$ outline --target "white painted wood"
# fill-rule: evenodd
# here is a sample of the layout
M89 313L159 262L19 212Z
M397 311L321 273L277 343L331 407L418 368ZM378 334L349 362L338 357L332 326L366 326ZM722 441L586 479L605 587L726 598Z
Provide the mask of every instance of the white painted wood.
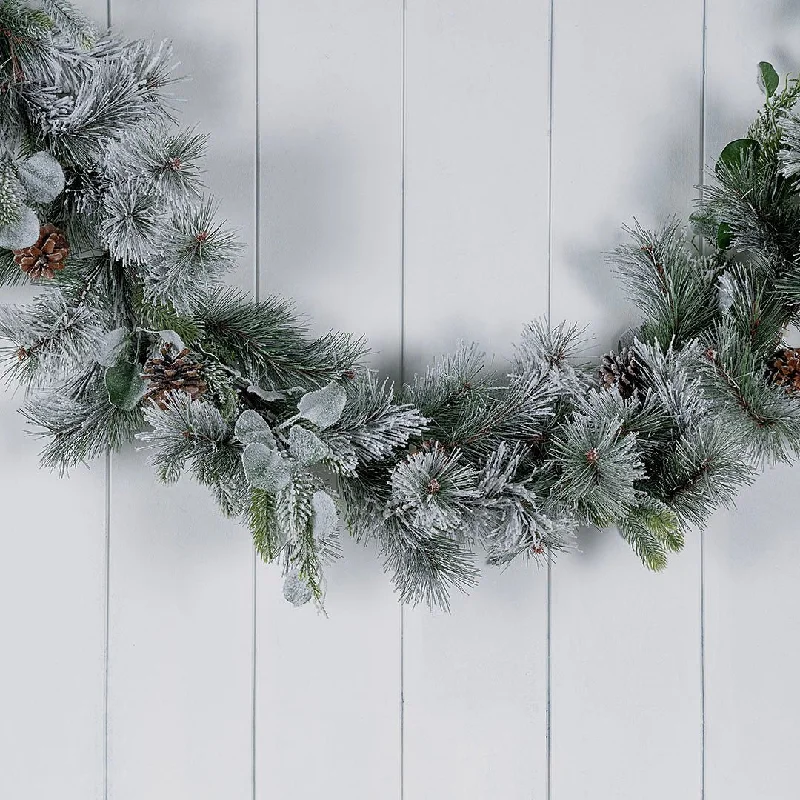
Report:
M25 433L26 422L15 412L25 398L4 384L0 393L0 667L0 797L33 800L43 797L86 798L101 796L103 785L103 698L105 602L105 472L102 460L63 479L38 467L38 454L44 442ZM0 289L0 303L25 303L36 293L33 289ZM105 2L82 0L81 9L100 23L105 19Z
M795 466L770 469L739 497L735 510L717 513L704 537L706 693L706 800L743 800L755 797L789 799L797 795L796 755L800 740L796 723L800 708L800 692L796 679L800 658L795 635L800 617L798 598L800 567L796 554L797 516L791 504L800 487L800 474ZM757 62L770 60L781 74L800 72L800 8L794 3L773 1L754 4L738 0L708 0L707 67L707 163L712 166L723 146L731 139L742 137L764 99L756 84Z
M687 215L699 176L702 40L702 4L693 0L599 3L583 1L556 4L554 39L553 197L552 210L553 244L552 321L570 318L589 325L598 338L587 348L592 355L613 346L627 325L636 324L635 309L627 303L602 257L624 238L618 227L636 215L644 225L658 225L669 214ZM689 535L686 549L661 576L650 575L614 531L585 530L579 537L580 552L560 557L553 568L551 610L552 800L607 797L618 799L699 797L701 781L699 549L697 537Z
M367 335L376 351L372 364L394 374L398 373L400 336L400 221L401 217L400 82L401 4L390 0L309 1L267 0L260 5L261 231L261 292L293 296L302 312L312 315L314 333L336 328ZM283 599L278 569L259 564L257 587L256 797L306 799L324 797L368 800L400 797L400 686L399 607L373 551L346 541L345 560L328 570L327 620L309 606L295 610Z
M103 461L75 470L68 479L40 469L37 458L43 442L25 433L25 421L15 412L23 398L4 387L0 399L0 497L2 508L0 534L0 797L33 800L43 797L87 798L101 796L103 773L103 696L105 601L105 490ZM9 302L15 293L3 289L0 302Z
M487 2L480 0L408 0L407 15L406 332L407 376L438 354L453 350L459 338L478 340L495 357L494 368L501 373L525 323L547 310L548 43L549 19L547 0ZM487 567L480 584L469 597L454 596L451 616L421 608L408 609L404 616L404 748L406 800L458 797L462 800L494 797L510 800L544 797L546 774L546 570L519 563L501 574Z
M545 572L519 565L501 574L489 570L470 598L455 597L451 616L411 608L404 613L401 674L401 611L373 552L347 542L345 560L329 571L328 619L285 604L276 571L258 564L254 599L253 555L246 529L222 519L205 491L187 482L167 489L152 481L143 454L128 452L114 459L111 498L111 616L109 672L109 796L112 800L249 798L270 798L579 800L701 796L700 553L696 535L663 576L649 575L613 531L581 533L579 553L561 557L553 567L551 590L552 721L551 790L547 795L547 589ZM548 310L549 0L406 0L406 177L404 282L401 189L403 0L261 0L256 32L256 0L112 0L113 18L125 35L171 37L190 82L177 87L183 120L213 134L206 182L250 245L233 282L253 288L255 243L260 232L260 290L294 296L318 333L333 327L368 334L374 365L399 375L403 283L407 375L462 338L480 340L501 370L523 323ZM552 207L552 316L592 324L591 354L609 348L635 316L601 257L623 238L618 226L636 215L646 225L689 212L700 165L701 1L555 0ZM25 436L14 409L22 399L5 392L0 401L0 798L101 798L104 780L105 482L102 462L61 481L36 467L37 442ZM741 495L737 510L716 514L704 538L706 800L793 799L800 693L795 689L798 580L790 500L800 480L796 471L777 467ZM708 0L706 161L745 129L762 99L754 81L756 61L766 57L783 72L799 69L800 11L790 0ZM261 219L255 222L256 35L260 43ZM80 0L80 6L102 21L105 0Z
M170 488L155 483L143 453L127 452L114 459L112 475L109 700L109 796L115 800L178 798L243 800L252 796L252 551L247 532L236 521L224 521L207 491L186 480ZM213 0L158 2L154 0L113 0L112 21L125 35L173 39L182 72L194 79L177 87L175 93L188 101L180 106L182 120L212 134L205 182L221 203L221 215L239 229L245 242L254 242L255 62L254 6L250 0L231 0L223 6ZM246 287L253 286L253 248L249 247L233 280Z

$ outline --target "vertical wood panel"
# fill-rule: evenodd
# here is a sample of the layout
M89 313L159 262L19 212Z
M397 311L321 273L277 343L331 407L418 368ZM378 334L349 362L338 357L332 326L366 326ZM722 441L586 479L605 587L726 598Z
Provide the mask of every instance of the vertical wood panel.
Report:
M592 355L614 346L626 327L636 323L635 309L627 303L602 257L624 238L618 227L635 215L645 225L658 225L670 214L687 215L698 179L702 60L702 3L694 0L667 3L621 0L611 3L556 1L554 40L553 199L552 209L553 245L552 321L568 318L590 325L597 338L588 349ZM552 800L605 797L666 799L699 796L701 777L700 630L699 537L689 534L686 549L661 576L648 573L615 531L585 530L579 537L580 552L559 558L553 569L551 617L552 687Z
M116 800L140 800L144 797L242 800L251 796L252 662L252 552L247 531L236 522L223 520L208 492L185 479L176 487L164 487L155 482L143 453L126 452L114 458L112 480L109 699L109 796ZM112 22L125 35L173 39L180 73L191 75L193 80L178 85L174 93L188 101L179 106L182 121L212 134L205 183L221 202L221 213L249 244L254 241L255 59L254 10L253 0L231 0L222 6L213 0L113 0ZM248 289L253 283L253 250L250 246L232 280Z
M717 513L704 537L704 557L706 685L706 800L748 800L753 797L790 798L797 796L796 756L800 741L796 720L800 711L800 693L796 678L800 664L800 653L794 641L800 618L797 598L800 572L796 551L797 517L791 501L800 487L798 469L785 467L770 469L740 496L735 510ZM755 4L739 0L708 0L707 67L707 163L712 166L726 142L742 137L764 99L756 84L757 62L770 60L781 74L800 72L800 7L795 3L776 0ZM790 341L800 343L795 332Z
M373 365L397 375L399 363L401 171L400 148L400 74L401 4L399 0L307 0L265 0L260 6L261 232L261 295L276 293L294 297L300 311L310 315L315 334L336 328L367 335L375 352ZM347 540L343 560L328 570L327 619L316 614L311 606L295 609L283 599L277 567L259 565L257 585L257 798L341 797L356 800L399 797L399 744L399 607L372 549L365 550Z
M22 395L3 385L0 398L0 596L0 797L36 800L41 797L100 797L103 789L103 715L105 591L105 477L102 460L63 479L38 467L38 453L44 443L26 434L24 419L14 412L23 402ZM79 7L101 25L105 19L105 0L81 0ZM1 303L26 303L35 293L32 289L2 289Z
M493 368L502 374L524 324L547 311L549 12L547 0L487 2L480 0L407 0L406 362L408 378L439 353L453 350L459 338L478 340L490 355L496 353ZM546 571L531 565L516 564L504 572L486 567L480 584L469 597L454 597L450 616L414 607L405 612L404 640L405 664L405 799L458 797L463 800L493 797L509 800L544 796L546 777Z

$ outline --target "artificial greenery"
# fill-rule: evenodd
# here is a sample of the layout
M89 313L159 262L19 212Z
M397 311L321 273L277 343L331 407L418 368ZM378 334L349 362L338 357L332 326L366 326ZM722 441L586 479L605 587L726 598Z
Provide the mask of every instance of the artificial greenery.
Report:
M800 86L761 62L757 73L767 101L747 135L724 148L690 229L671 221L658 232L636 229L610 258L642 315L641 325L596 367L579 363L580 330L536 321L525 330L505 379L494 377L476 346L466 346L398 389L363 366L364 342L341 333L311 339L288 303L273 297L260 302L221 283L241 249L204 192L199 165L207 138L195 131L175 128L167 98L174 74L170 48L95 33L66 0L49 0L33 7L18 0L0 0L0 280L6 284L32 280L42 291L30 305L0 309L7 376L26 387L23 415L45 434L44 466L64 470L138 438L148 446L157 477L171 483L187 472L211 490L225 515L239 517L251 530L256 551L286 574L284 594L293 603L324 599L324 565L340 555L340 527L362 542L375 541L403 601L447 606L451 589L466 589L477 579L476 550L498 567L520 558L538 561L569 545L579 525L615 526L648 568L662 569L692 526L700 526L766 463L791 460L800 448L800 355L783 341L800 308L800 119L792 115Z

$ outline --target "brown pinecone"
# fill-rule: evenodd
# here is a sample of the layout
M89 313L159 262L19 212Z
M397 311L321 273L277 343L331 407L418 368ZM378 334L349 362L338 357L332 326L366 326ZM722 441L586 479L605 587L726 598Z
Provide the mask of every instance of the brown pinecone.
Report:
M616 386L622 399L630 399L635 393L641 400L645 393L641 367L633 351L627 347L623 347L617 352L611 352L603 356L599 372L599 378L602 387L609 390Z
M64 269L66 259L69 253L69 245L63 232L50 223L41 227L39 237L36 243L30 247L14 251L14 261L26 273L32 278L37 280L43 278L52 279L56 271Z
M788 392L800 392L800 348L784 348L775 352L768 363L767 374L769 379L774 383L785 388Z
M193 360L187 348L178 352L173 345L166 343L161 346L161 357L148 359L141 377L149 383L145 399L152 399L163 411L167 406L167 393L175 391L182 391L189 395L191 399L197 399L207 391L208 385L203 376L201 364Z

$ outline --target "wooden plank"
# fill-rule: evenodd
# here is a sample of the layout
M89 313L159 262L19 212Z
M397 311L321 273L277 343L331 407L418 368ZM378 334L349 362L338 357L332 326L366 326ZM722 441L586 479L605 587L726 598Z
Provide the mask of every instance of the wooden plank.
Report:
M659 225L669 214L688 215L698 179L702 60L702 3L682 0L667 4L620 1L602 4L583 0L556 4L554 24L553 233L552 321L566 318L590 325L597 339L587 350L593 355L613 347L626 327L636 323L636 310L628 304L602 256L624 238L619 226L635 215L645 225ZM559 558L553 569L551 605L552 800L604 797L625 798L698 797L701 783L701 717L699 545L697 537L689 535L686 549L659 577L648 573L614 531L583 530L578 552Z
M43 443L26 434L24 421L15 411L22 403L22 395L3 384L0 394L0 499L3 510L3 524L0 533L0 630L3 640L0 679L0 796L27 800L45 796L99 797L103 790L104 756L105 501L105 472L102 460L65 478L38 468L38 453ZM27 288L2 289L0 303L26 303L36 292ZM81 0L79 7L101 25L105 18L105 1Z
M797 794L796 754L800 741L796 722L800 709L800 692L796 679L800 658L794 635L800 620L797 599L800 568L795 554L797 519L790 500L800 489L800 472L786 466L770 469L740 496L735 510L716 514L704 538L705 647L706 665L706 800L743 800L758 796L767 798L792 797ZM712 166L726 142L744 135L763 100L756 82L758 61L771 61L781 74L800 72L800 15L795 4L775 1L754 4L738 0L708 0L707 45L707 163Z
M224 521L207 491L184 480L176 488L157 485L142 453L127 452L114 459L112 481L109 700L109 795L116 800L139 800L144 797L251 798L252 789L252 551L247 532L237 522ZM181 64L179 71L194 78L175 90L188 101L180 107L182 120L212 134L205 183L221 202L221 212L251 245L254 240L255 64L254 6L250 0L230 0L222 10L215 0L164 2L153 0L113 0L112 22L125 35L172 39ZM253 285L253 246L243 256L235 281L248 288Z
M77 468L65 479L39 468L38 455L43 443L24 432L25 422L16 412L23 399L4 386L0 395L0 498L4 518L0 532L0 628L3 654L0 669L0 796L34 800L40 797L99 797L103 786L103 713L105 597L105 475L103 459L86 468ZM25 301L16 293L2 291L2 302Z
M440 353L454 350L459 338L478 341L494 359L493 367L501 374L525 323L547 311L549 14L547 1L504 0L490 4L479 0L409 0L407 8L406 361L408 377ZM546 774L546 572L521 563L503 572L486 567L481 582L468 597L454 596L450 615L413 607L404 613L404 748L406 800L442 797L524 799L544 796Z
M299 310L311 316L316 334L334 328L366 334L376 352L372 364L397 375L400 339L400 86L401 3L387 0L344 0L334 4L321 0L266 0L260 6L261 222L261 292L295 297ZM327 620L309 607L294 609L283 599L278 569L259 564L257 586L256 784L258 797L344 797L363 800L399 797L400 694L399 609L389 583L375 558L375 552L346 541L344 558L328 573Z

